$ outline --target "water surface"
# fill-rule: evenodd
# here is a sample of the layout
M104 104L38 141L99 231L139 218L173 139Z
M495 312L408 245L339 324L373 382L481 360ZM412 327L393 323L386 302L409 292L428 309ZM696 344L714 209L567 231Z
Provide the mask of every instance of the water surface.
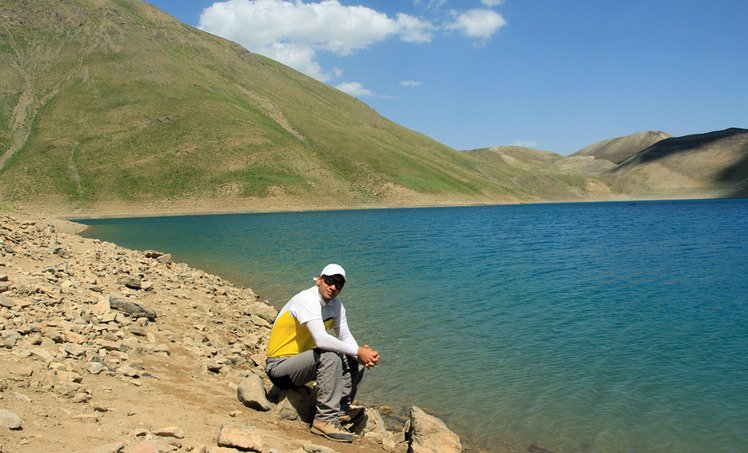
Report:
M347 269L349 282L342 294L354 336L381 351L382 365L367 373L360 397L396 405L422 405L432 410L465 439L490 445L536 443L559 452L748 452L748 201L744 200L567 204L255 214L92 220L80 221L92 226L85 234L135 249L154 249L171 253L175 259L250 287L279 308L295 293L307 287L325 264L336 261Z

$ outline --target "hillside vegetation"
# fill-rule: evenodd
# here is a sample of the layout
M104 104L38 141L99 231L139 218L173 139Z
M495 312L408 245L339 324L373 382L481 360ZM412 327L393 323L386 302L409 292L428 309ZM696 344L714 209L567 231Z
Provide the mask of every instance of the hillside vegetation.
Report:
M658 195L655 183L647 191L631 192L631 185L648 179L630 168L641 168L637 162L617 172L599 152L566 157L534 150L499 147L462 153L385 119L360 101L274 61L249 52L238 45L186 25L146 3L135 0L7 0L0 5L0 196L5 204L54 213L137 213L175 211L210 211L442 205L610 199ZM744 188L745 165L739 166L719 183ZM725 191L709 189L710 197Z

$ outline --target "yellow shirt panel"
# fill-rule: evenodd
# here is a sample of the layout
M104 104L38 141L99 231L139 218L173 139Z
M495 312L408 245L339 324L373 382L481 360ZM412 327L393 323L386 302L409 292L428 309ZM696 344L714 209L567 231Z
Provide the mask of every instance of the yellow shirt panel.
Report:
M267 358L273 358L293 356L311 349L315 347L314 339L307 328L302 325L286 311L279 316L273 326L268 344L267 353ZM332 318L324 321L325 328L330 329L334 320Z

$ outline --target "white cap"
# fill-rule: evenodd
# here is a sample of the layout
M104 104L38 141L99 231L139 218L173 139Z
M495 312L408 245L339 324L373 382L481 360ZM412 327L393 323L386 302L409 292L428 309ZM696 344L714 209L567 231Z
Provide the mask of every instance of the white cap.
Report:
M331 276L340 275L343 279L343 281L347 283L345 271L340 265L336 264L329 264L324 267L320 275Z

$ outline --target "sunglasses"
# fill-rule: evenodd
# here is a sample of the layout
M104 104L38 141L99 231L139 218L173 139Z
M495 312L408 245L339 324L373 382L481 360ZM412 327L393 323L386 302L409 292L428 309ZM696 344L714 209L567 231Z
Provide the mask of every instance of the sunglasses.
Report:
M329 276L323 275L322 278L326 285L331 286L334 284L337 288L338 290L342 290L345 284L345 282L341 280L339 280Z

